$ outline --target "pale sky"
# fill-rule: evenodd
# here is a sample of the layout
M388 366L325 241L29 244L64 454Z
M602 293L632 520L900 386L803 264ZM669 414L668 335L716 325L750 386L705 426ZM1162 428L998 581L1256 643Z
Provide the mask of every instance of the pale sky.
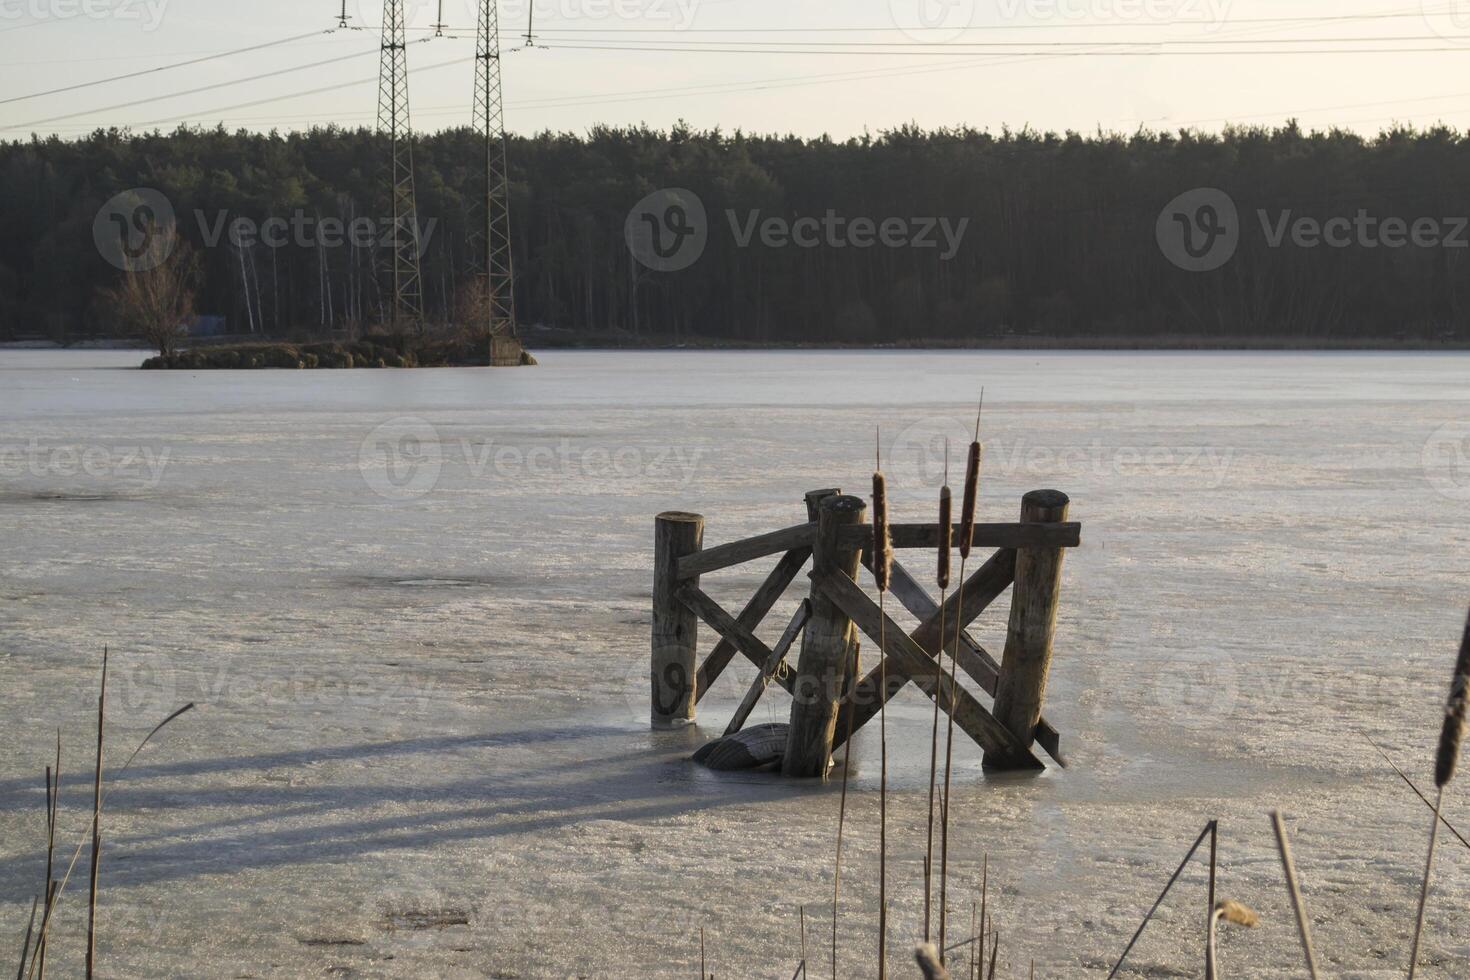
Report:
M1310 128L1336 124L1371 133L1392 122L1470 124L1470 0L1432 0L1394 5L1368 0L535 0L536 47L523 50L529 0L501 0L508 129L524 134L546 129L580 132L597 123L667 126L682 118L695 126L842 137L904 124L1051 129L1219 128L1227 121L1272 125L1294 115ZM381 0L346 0L352 30L335 30L341 0L0 0L0 137L82 133L99 126L170 129L180 121L257 129L300 129L316 123L374 124ZM409 0L411 95L415 129L434 130L470 121L476 0L444 0L445 37L433 37L437 0ZM265 43L272 47L97 85L87 83Z

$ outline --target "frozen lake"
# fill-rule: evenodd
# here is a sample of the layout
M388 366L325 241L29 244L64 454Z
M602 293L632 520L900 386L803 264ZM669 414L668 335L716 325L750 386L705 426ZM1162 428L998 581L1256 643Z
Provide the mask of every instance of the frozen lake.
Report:
M1061 731L1071 768L1028 779L985 779L973 744L957 741L951 868L963 924L987 853L1005 976L1103 976L1205 821L1221 819L1221 892L1262 912L1261 928L1224 937L1227 976L1303 976L1267 812L1286 811L1325 970L1333 976L1403 976L1428 814L1368 742L1370 737L1425 786L1470 584L1470 356L1459 354L848 353L548 352L534 371L139 372L141 353L0 351L0 723L0 935L19 937L44 874L43 774L58 726L65 737L63 838L68 855L88 822L91 713L102 644L114 654L109 759L116 764L176 705L199 703L110 785L99 938L103 975L139 977L663 977L697 973L700 927L717 977L789 977L797 964L798 908L806 905L812 959L825 965L837 788L708 773L685 761L695 744L721 731L753 672L736 663L701 705L698 731L652 734L646 724L652 515L676 507L706 514L706 545L795 523L804 490L836 486L867 494L874 426L881 423L896 520L932 520L944 436L961 457L980 384L987 386L982 520L1013 520L1024 490L1052 486L1070 493L1084 546L1068 554L1047 715ZM895 976L913 976L907 951L921 920L929 704L911 688L894 703L890 886ZM857 740L844 877L843 976L872 976L876 899L876 732ZM1470 976L1470 853L1443 835L1422 977ZM1134 976L1202 975L1204 873L1191 869L1129 959ZM58 925L56 976L77 975L85 888L72 885ZM738 609L775 559L706 578L708 592ZM973 631L994 653L1004 645L1004 600ZM771 643L800 596L796 585L760 633ZM1458 784L1444 812L1470 834L1470 809ZM767 696L754 719L785 720L786 696Z

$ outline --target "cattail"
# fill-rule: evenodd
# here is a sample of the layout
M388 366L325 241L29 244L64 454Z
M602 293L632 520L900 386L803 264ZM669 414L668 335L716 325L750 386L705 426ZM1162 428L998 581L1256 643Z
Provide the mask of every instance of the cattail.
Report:
M939 508L939 533L937 583L942 590L949 586L951 552L953 545L952 504L950 488L946 485L941 488Z
M880 469L873 473L873 532L874 536L873 551L873 571L877 587L881 594L889 589L893 551L891 535L889 526L885 476Z
M1468 621L1458 656L1436 758L1435 781L1438 790L1434 806L1429 843L1412 942L1408 977L1413 980L1417 968L1419 947L1425 919L1427 900L1440 820L1440 815L1446 787L1454 775L1466 727L1467 687L1470 683L1470 621Z
M1435 782L1437 787L1444 787L1454 777L1461 745L1466 731L1467 701L1470 695L1470 659L1470 619L1467 624L1458 657L1450 693L1445 710L1445 717L1436 759Z
M1206 980L1218 980L1216 944L1216 923L1222 920L1247 928L1252 928L1258 924L1259 919L1256 913L1247 907L1232 900L1222 900L1216 904L1210 919L1207 938L1206 959Z
M1215 915L1227 922L1248 928L1252 928L1259 924L1259 915L1248 907L1233 900L1222 900L1215 906Z
M970 443L962 504L961 525L962 529L959 548L962 559L968 559L972 547L976 517L978 484L982 454L981 444L977 441Z

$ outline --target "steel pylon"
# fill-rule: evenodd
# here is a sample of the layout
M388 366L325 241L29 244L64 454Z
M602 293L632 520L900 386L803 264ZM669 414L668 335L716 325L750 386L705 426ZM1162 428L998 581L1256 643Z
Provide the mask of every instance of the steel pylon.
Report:
M484 264L481 271L485 276L489 334L493 337L517 337L517 329L513 288L513 269L510 233L508 173L504 125L498 16L496 0L480 0L477 30L473 125L483 140L485 192Z
M394 331L422 327L422 307L419 240L415 195L403 0L384 0L377 131L389 139L388 193L393 235L390 254L385 263L391 276L392 300L389 312L390 324Z

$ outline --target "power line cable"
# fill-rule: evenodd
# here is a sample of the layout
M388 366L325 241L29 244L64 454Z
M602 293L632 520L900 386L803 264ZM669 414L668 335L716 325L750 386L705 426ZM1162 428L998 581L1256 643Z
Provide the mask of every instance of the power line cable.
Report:
M29 94L0 99L0 105L4 105L137 78L243 54L267 49L316 36L333 33L336 29L329 29L322 31L317 31L228 51L132 72Z

